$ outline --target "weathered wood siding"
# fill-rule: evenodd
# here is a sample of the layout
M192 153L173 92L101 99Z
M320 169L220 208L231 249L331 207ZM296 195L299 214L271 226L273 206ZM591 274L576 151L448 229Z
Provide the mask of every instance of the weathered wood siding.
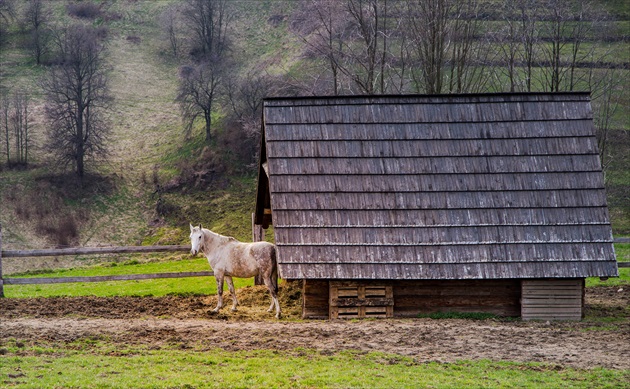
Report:
M308 280L304 281L303 317L311 319L385 317L416 317L421 314L427 314L439 312L482 312L511 317L521 316L521 281L513 279L500 279L498 280L378 280Z
M302 313L304 319L329 319L329 282L326 280L315 280L305 279L303 280L302 299L303 306Z
M522 280L522 294L521 298L522 312L521 316L523 320L581 320L583 313L582 309L584 302L584 279L548 279L544 280Z
M461 279L576 278L617 275L603 180L588 93L564 93L560 94L509 94L268 99L264 103L264 160L267 164L269 200L260 195L260 203L271 207L281 277L291 279Z

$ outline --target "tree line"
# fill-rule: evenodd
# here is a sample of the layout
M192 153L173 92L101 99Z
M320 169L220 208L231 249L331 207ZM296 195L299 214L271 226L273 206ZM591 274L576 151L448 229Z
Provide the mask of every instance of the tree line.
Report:
M616 34L612 17L593 1L535 0L509 0L490 2L475 0L301 0L285 14L289 32L301 42L302 52L299 72L287 68L284 76L272 75L263 68L250 67L245 74L235 59L232 37L236 34L231 24L239 11L227 0L188 0L168 8L161 16L161 26L172 55L186 62L180 67L178 100L188 133L197 119L202 118L207 142L212 138L212 110L218 100L239 123L244 137L258 135L257 129L247 132L247 124L260 121L260 99L265 96L292 95L398 94L405 93L440 94L447 93L591 91L602 159L605 160L606 139L617 104L614 95L620 85L620 72L617 66L599 67L603 63L609 63L613 53L597 44Z
M207 144L216 142L216 114L221 112L224 142L242 165L254 163L259 136L262 98L266 96L424 93L429 94L453 93L591 90L601 152L606 149L606 139L617 104L613 95L619 84L618 69L583 65L608 62L611 53L595 44L613 34L612 18L591 1L535 0L506 0L491 2L476 0L305 0L284 3L285 9L269 18L268 23L286 23L290 38L299 41L302 53L296 68L271 73L261 60L248 64L240 53L237 26L241 4L230 0L184 0L171 3L157 18L170 55L178 61L178 90L174 100L180 108L184 136L190 136L197 124L201 124ZM53 25L48 2L41 0L27 0L17 12L16 1L0 0L0 21L18 20L25 38L25 46L35 63L47 66L47 71L37 84L46 97L44 109L50 149L60 164L71 166L81 180L85 172L85 159L106 155L109 129L105 114L113 102L109 88L106 29L88 23L100 9L92 2L68 3L67 10L79 21L60 26ZM30 115L28 95L15 93L1 99L3 140L7 163L28 163ZM0 28L0 39L6 33Z

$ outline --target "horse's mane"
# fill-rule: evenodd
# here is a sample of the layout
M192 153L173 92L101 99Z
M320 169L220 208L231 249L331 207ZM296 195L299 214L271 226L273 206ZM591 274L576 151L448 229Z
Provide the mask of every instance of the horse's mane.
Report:
M238 240L234 238L229 236L225 236L217 233L205 228L203 228L203 230L209 232L211 236L212 236L217 239L219 239L223 241L238 241Z

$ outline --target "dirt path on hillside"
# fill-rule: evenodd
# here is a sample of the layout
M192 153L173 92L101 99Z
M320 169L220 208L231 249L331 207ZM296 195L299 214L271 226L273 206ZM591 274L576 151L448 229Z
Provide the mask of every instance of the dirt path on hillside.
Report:
M550 363L553 368L571 367L582 368L600 367L630 370L630 320L622 318L612 323L600 323L594 320L577 323L533 323L517 321L486 320L482 321L453 319L445 320L418 319L349 321L304 321L247 319L247 312L259 307L248 307L246 301L238 313L226 312L214 317L208 313L212 302L209 297L119 298L89 298L31 299L0 299L0 347L9 340L31 344L65 342L83 339L100 339L120 345L143 345L149 348L173 347L210 349L216 347L228 350L272 349L290 353L299 353L299 348L315 349L324 354L330 354L342 350L377 351L413 357L419 363L430 361L448 362L465 359L485 359L522 362L531 361ZM627 312L630 293L613 288L597 288L596 292L590 291L587 296L587 308L593 313ZM264 313L266 302L259 309Z

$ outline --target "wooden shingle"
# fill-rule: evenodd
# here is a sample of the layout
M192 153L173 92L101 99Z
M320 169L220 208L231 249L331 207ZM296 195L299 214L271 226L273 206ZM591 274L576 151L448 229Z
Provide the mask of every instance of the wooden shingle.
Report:
M268 170L260 169L256 221L273 220L280 275L287 279L481 279L615 277L617 273L611 230L588 93L536 93L427 96L377 96L278 98L264 100L262 161ZM264 216L264 209L271 210L271 216Z

